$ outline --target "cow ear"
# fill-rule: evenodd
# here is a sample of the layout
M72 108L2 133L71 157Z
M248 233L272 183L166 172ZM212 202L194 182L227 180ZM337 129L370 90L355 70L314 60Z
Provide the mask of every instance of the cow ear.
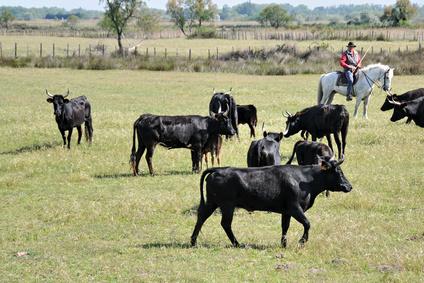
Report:
M69 101L69 99L64 99L64 103L68 103Z
M47 98L46 102L47 101L49 103L53 103L53 99L51 98Z
M332 167L330 162L329 162L324 159L323 160L320 156L316 156L318 157L318 164L320 164L321 171L326 171L330 169L332 168L330 167Z
M280 142L283 138L283 133L281 132L280 131L277 142Z
M265 130L263 133L263 136L265 139L268 134Z

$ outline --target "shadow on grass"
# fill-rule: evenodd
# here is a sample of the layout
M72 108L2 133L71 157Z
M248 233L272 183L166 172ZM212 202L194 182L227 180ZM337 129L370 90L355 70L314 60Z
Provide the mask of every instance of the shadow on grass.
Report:
M59 142L46 142L48 143L36 144L26 146L12 150L3 152L0 152L0 155L17 155L22 153L38 151L41 151L53 148L61 145L61 143Z
M133 174L131 173L117 173L113 174L102 174L94 175L94 178L101 179L117 179L124 178L133 177Z
M180 176L187 175L194 175L193 173L186 171L171 171L167 172L156 174L152 176L147 172L143 172L139 173L139 175L134 177L136 177L153 177L170 176L175 176L182 175ZM98 174L94 175L94 178L101 179L115 179L133 177L133 173L114 173L110 174Z
M138 248L147 249L159 249L163 248L178 249L188 249L205 248L209 249L213 248L214 249L220 247L218 246L210 245L205 243L199 244L194 247L191 246L189 242L185 243L162 243L157 242L153 243L148 243L135 246ZM275 245L271 245L251 244L240 244L239 250L240 249L247 249L262 250L266 250L271 249L276 247ZM231 245L224 245L226 246L222 246L222 248L235 248Z

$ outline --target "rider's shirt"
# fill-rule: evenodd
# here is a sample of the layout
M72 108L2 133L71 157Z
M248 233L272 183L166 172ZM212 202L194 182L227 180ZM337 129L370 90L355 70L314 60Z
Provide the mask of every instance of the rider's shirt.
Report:
M360 57L359 53L353 50L351 52L348 50L347 50L343 52L340 59L340 64L344 69L345 71L350 70L349 66L355 66L355 67L359 65L360 66L361 57Z

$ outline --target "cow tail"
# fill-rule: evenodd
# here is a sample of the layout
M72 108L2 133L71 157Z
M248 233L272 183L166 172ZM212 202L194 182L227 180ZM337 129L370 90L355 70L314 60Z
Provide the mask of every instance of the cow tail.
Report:
M211 169L206 169L202 174L200 180L200 204L199 208L200 207L205 205L205 200L204 196L203 185L204 181L207 176L208 175L214 172L215 172L216 169L214 168L209 168Z
M130 160L130 162L129 160L132 169L134 173L135 175L136 173L136 149L135 151L136 143L136 137L135 137L137 129L137 125L139 121L139 119L138 119L134 122L133 129L133 143L131 151Z
M254 127L258 126L257 125L257 111L255 107L254 109Z
M304 141L299 141L297 142L296 142L293 148L293 150L292 154L290 158L287 162L286 164L291 164L294 158L294 156L296 152L297 146Z
M324 75L322 75L319 80L319 82L317 94L317 105L321 104L321 101L323 97L322 81Z

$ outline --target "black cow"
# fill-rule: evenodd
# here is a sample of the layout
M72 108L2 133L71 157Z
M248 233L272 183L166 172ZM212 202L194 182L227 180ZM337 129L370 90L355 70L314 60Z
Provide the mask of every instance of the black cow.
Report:
M209 110L210 116L216 115L214 113L228 112L228 117L230 120L235 133L238 137L238 122L237 107L236 103L234 99L231 95L231 90L228 92L220 92L214 93L211 99L209 106ZM229 135L226 136L229 137Z
M405 117L414 121L416 125L420 127L424 127L424 97L423 97L410 101L401 103L396 101L391 101L394 106L394 110L391 119L392 122L395 122Z
M251 105L237 105L238 124L248 124L248 125L250 129L250 137L255 137L255 128L257 124L257 110L255 106L250 104Z
M318 105L306 108L292 116L288 111L285 116L287 118L286 125L286 129L284 133L284 137L289 137L301 131L305 131L311 134L313 141L324 136L327 138L330 148L333 149L331 139L331 134L333 134L337 145L339 158L345 153L346 139L349 123L349 113L344 105L338 105L332 104L330 105ZM339 131L341 135L342 142L340 144Z
M317 196L326 189L345 192L351 191L352 187L344 175L340 166L343 160L338 161L334 160L328 161L322 160L320 165L298 166L289 165L271 166L256 168L212 168L203 172L200 181L200 204L198 210L197 221L191 239L191 245L194 246L202 226L211 214L219 207L222 214L221 224L233 246L239 246L231 228L234 210L237 207L252 211L256 210L273 212L282 214L282 236L281 243L284 248L287 244L286 234L289 227L291 216L304 226L304 233L299 242L303 245L308 239L308 232L310 228L310 224L304 213L312 206ZM206 177L206 202L204 198L203 183Z
M91 145L93 133L93 130L91 112L91 105L85 96L80 96L70 100L66 98L69 94L69 89L66 95L52 95L46 89L47 99L47 103L53 103L55 119L62 136L64 147L66 143L65 131L68 131L67 144L68 149L70 149L70 145L73 128L76 127L78 131L78 144L80 144L82 133L81 126L84 122L86 139Z
M313 141L312 142L308 141L302 141L295 142L292 155L286 164L291 164L296 154L298 165L309 165L318 164L320 159L328 160L332 159L334 154L330 147L322 143Z
M270 133L263 131L264 138L256 141L252 141L248 151L247 157L247 161L248 167L259 167L273 165L281 165L281 159L279 150L280 146L280 142L283 137L283 133Z
M216 156L218 166L220 166L221 156L221 149L223 140L221 136L217 135L212 137L208 140L208 142L203 149L202 153L206 164L206 168L208 168L208 161L207 154L210 153L211 155L212 166L214 166L214 161Z
M402 94L403 95L397 95L395 94L391 95L387 95L386 99L381 108L381 111L386 111L394 108L394 106L393 101L401 103L406 102L417 99L417 98L424 97L424 88L420 88L418 89L412 90ZM411 122L411 118L408 118L406 122L407 124Z
M152 163L152 158L156 145L159 144L169 149L178 148L187 148L191 150L192 166L193 172L199 172L202 153L203 149L210 139L219 135L234 135L234 130L231 125L230 119L227 116L229 111L217 114L212 117L204 117L195 115L183 116L160 116L149 114L142 114L135 122L133 128L133 144L130 159L134 175L137 175L139 171L139 162L145 150L147 149L146 158L150 174L154 175ZM135 136L137 132L138 146L137 152L135 152Z

